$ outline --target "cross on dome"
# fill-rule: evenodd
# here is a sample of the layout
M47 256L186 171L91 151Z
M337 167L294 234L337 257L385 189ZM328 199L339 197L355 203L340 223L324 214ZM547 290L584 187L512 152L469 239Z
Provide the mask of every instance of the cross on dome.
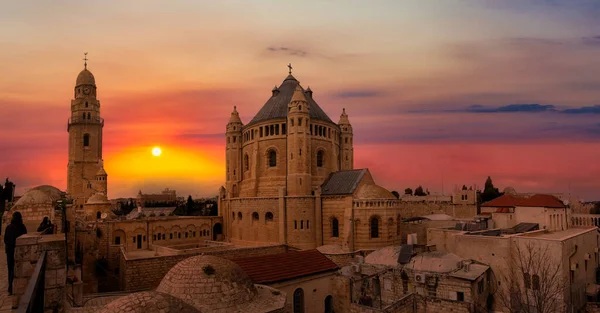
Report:
M87 59L88 61L87 56L88 52L85 52L84 55L84 60L83 58L84 62L84 69L87 69Z
M291 75L293 67L292 69L292 67L291 63L288 63L287 68L288 66L289 72L290 76Z

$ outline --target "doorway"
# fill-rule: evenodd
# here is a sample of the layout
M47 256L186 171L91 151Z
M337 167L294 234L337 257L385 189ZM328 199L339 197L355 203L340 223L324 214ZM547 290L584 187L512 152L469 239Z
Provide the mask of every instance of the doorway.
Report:
M137 249L142 249L142 235L137 235Z

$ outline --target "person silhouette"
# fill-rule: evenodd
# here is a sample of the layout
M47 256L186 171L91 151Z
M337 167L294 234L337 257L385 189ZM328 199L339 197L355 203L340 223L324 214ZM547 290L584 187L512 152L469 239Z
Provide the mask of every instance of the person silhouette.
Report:
M7 256L8 278L8 291L9 295L12 295L12 291L14 276L14 258L16 243L17 238L22 235L27 234L27 230L23 222L22 216L20 212L13 212L11 223L6 227L4 240L5 246L5 251Z
M47 234L52 234L53 232L53 224L50 222L48 217L46 216L40 224L37 230L38 233L39 231L42 235Z

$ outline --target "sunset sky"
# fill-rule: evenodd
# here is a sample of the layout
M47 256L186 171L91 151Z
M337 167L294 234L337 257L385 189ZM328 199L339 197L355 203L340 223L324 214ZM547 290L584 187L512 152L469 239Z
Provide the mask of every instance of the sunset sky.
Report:
M345 107L355 133L355 168L368 167L379 184L393 191L422 185L433 193L448 193L456 185L482 185L489 174L498 188L512 186L519 192L570 192L588 201L600 199L600 0L524 0L364 1L342 0L300 1L84 1L51 1L4 1L0 6L0 178L9 177L18 186L17 195L36 185L50 184L66 190L67 150L67 124L75 79L83 67L83 52L89 52L88 68L95 75L104 123L104 159L109 178L109 198L136 196L138 189L148 193L172 187L181 196L213 196L225 182L225 127L234 104L246 124L271 95L271 89L287 76L287 63L292 62L294 75L304 87L310 86L319 105L336 122ZM160 158L150 154L153 146L163 147Z

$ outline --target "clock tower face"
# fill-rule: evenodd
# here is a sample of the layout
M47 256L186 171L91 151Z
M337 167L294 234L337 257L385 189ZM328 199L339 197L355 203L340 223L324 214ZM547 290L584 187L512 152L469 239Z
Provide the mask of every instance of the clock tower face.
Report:
M83 91L85 95L89 95L90 91L91 91L89 87L84 87Z

